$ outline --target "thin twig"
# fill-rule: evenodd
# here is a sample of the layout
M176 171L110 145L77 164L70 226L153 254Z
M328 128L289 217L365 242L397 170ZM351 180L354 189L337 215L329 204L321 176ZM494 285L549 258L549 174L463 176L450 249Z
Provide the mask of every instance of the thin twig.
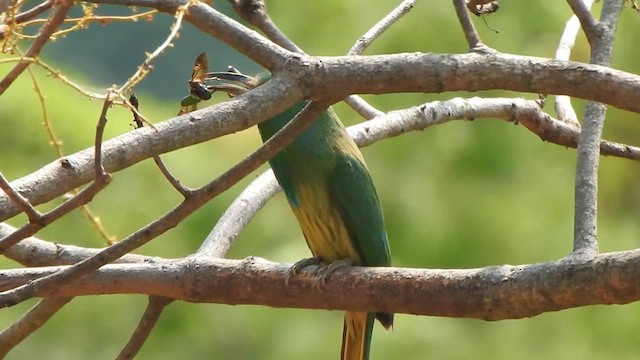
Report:
M160 170L163 175L174 188L179 192L186 198L191 195L193 190L182 185L178 179L170 172L162 160L159 155L154 155L153 159L155 163ZM136 128L142 128L144 124L149 122L140 114L139 109L139 100L133 93L128 100L125 100L125 104L129 107L132 112L136 126Z
M359 55L381 35L404 15L408 13L412 9L417 0L405 0L395 8L381 20L359 38L349 51L347 55ZM385 114L371 105L359 96L353 95L348 97L345 101L351 108L366 119L369 120L377 116Z
M91 99L105 100L106 95L93 92L82 88L83 87L70 80L58 70L53 69L52 67L45 63L39 58L33 58L20 55L20 57L15 57L0 59L0 64L4 63L17 62L24 62L33 64L41 67L48 72L50 77L55 78L59 80L66 85L69 86L81 94ZM114 100L114 104L118 104L118 102ZM20 50L15 48L16 52Z
M14 17L13 21L17 23L22 23L38 16L51 8L53 4L53 0L47 0L35 6L30 9L18 14Z
M573 253L577 255L593 256L598 253L597 209L599 151L606 114L606 108L604 104L592 101L588 101L585 108L582 129L578 143L578 151L576 163L574 220L574 232ZM606 66L610 65L613 46L620 14L624 6L624 2L619 0L605 0L601 15L601 26L597 26L598 33L591 43L591 63Z
M405 0L395 8L388 14L359 38L349 51L347 55L361 55L367 47L394 24L404 15L412 10L417 0Z
M172 26L170 34L160 46L152 53L148 54L143 64L139 66L137 71L116 91L121 94L126 93L146 77L151 68L151 62L165 50L177 36L183 20L185 13L189 7L195 0L190 0L184 5L179 7L176 12L176 20Z
M164 308L174 301L174 299L157 296L150 296L148 304L134 332L127 343L115 359L118 360L128 360L134 358L146 341L158 320Z
M153 156L153 160L163 175L172 186L176 190L184 197L187 198L193 194L194 190L184 186L180 182L168 169L160 157L156 155L157 156Z
M51 317L65 305L71 301L73 297L52 297L43 299L26 313L22 317L0 333L0 358L4 358L7 354L12 349L47 322Z
M284 48L297 53L304 53L304 51L299 47L284 34L271 19L267 12L265 0L229 0L236 12L246 21L259 29L272 41Z
M464 34L469 46L471 50L479 49L486 46L482 42L478 34L468 13L468 10L466 6L466 0L453 0L453 4L458 18Z
M53 8L55 9L49 18L49 20L41 29L37 37L25 54L25 57L30 58L36 58L43 47L58 27L64 20L68 12L74 3L72 0L60 0ZM27 67L30 62L26 61L20 61L14 67L0 82L0 96Z
M593 47L598 40L598 36L600 32L598 29L598 23L591 13L590 10L590 6L588 6L588 2L584 0L567 0L567 1L573 12L579 20L589 43Z
M556 53L555 58L559 60L569 60L572 48L574 47L576 37L580 28L580 23L577 16L573 15L567 22L559 43ZM577 115L574 110L571 103L570 97L563 95L557 95L555 98L555 110L559 119L575 126L580 127ZM581 0L589 10L592 6L593 0Z
M69 18L65 19L64 23L77 23L81 25L91 22L99 22L105 24L109 22L122 22L137 21L140 19L148 18L158 13L158 10L150 10L143 13L137 13L129 15L122 16L106 15L89 15L78 18ZM44 19L37 19L29 22L28 24L23 24L26 26L36 25L45 21ZM53 35L55 36L59 36L62 31ZM65 29L64 32L69 32L67 31L71 29Z
M0 171L0 187L7 195L27 216L30 222L37 222L41 218L42 214L38 210L33 207L27 199L14 189L4 175Z
M43 124L46 130L50 140L50 143L53 147L58 157L61 158L65 155L62 150L62 141L58 140L58 138L49 119L45 104L45 98L40 88L31 68L28 66L27 71L32 81L34 88L34 90L38 96L41 106L43 114ZM91 224L105 241L108 246L115 242L115 236L110 235L97 216L94 215L91 209L88 205L85 204L80 207L82 212ZM78 190L74 189L69 192L73 196L78 195ZM20 51L16 47L16 51Z

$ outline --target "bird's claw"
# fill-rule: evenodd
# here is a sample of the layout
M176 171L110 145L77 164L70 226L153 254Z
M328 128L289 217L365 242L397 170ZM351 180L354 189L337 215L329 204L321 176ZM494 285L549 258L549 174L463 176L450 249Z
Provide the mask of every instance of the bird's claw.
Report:
M324 289L326 285L327 280L335 271L345 267L353 266L354 262L351 258L345 258L340 260L334 261L325 266L319 267L316 272L319 278L314 287ZM294 276L297 276L302 269L309 266L316 265L314 266L322 265L323 261L317 257L313 257L300 260L293 264L287 271L285 279L285 285L288 286L289 279Z
M325 267L318 269L319 279L318 283L321 288L325 288L327 279L337 270L345 267L349 267L354 265L353 259L349 258L345 258L340 260L334 261L329 264Z
M297 276L302 269L309 266L314 265L320 265L322 262L320 258L314 257L309 258L305 258L300 260L296 262L287 270L285 278L285 285L288 286L289 280L292 277Z

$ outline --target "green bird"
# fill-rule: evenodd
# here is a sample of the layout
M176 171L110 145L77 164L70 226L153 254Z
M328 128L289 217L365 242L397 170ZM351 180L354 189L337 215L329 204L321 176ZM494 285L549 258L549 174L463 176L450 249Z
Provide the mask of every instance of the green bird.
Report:
M299 223L307 243L315 259L326 264L334 264L327 269L335 269L335 265L347 263L359 266L390 266L390 253L382 211L373 181L360 151L333 110L329 107L316 122L270 161L270 165L287 198L289 204ZM344 320L341 360L368 359L374 319L378 319L385 328L389 329L393 323L393 313L346 312ZM209 90L225 91L231 96L240 95L270 80L268 73L249 78L231 67L229 73L207 73L207 79L226 81L218 86L208 86ZM257 125L263 142L269 139L307 105L308 101L301 101L282 113ZM294 265L294 271L297 265L308 263L303 260Z

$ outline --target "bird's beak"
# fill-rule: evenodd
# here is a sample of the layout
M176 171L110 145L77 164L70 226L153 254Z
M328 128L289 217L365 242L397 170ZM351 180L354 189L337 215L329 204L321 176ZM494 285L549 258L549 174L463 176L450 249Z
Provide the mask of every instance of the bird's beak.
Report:
M254 78L240 73L236 69L235 71L219 72L213 72L207 73L204 79L207 89L212 92L215 91L221 91L226 93L231 97L240 95L248 91L253 88ZM219 82L217 83L210 83L212 82Z

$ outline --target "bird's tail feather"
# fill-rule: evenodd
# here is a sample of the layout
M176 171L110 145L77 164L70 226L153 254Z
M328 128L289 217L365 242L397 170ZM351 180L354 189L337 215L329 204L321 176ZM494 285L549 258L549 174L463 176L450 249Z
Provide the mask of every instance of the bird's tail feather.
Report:
M341 360L369 360L369 351L375 315L374 313L358 312L345 312L341 356Z

